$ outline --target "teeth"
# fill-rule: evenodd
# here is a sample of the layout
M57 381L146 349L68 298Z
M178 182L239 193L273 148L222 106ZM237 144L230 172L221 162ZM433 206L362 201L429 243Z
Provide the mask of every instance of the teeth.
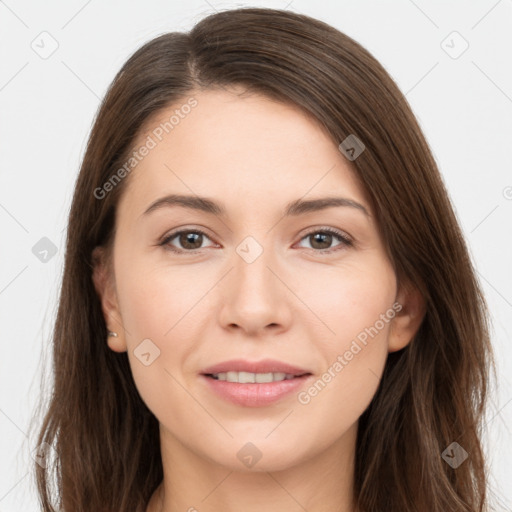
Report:
M295 377L293 374L286 374L282 372L266 373L255 373L245 372L229 371L211 375L216 379L229 382L242 383L266 383L287 380L291 379Z

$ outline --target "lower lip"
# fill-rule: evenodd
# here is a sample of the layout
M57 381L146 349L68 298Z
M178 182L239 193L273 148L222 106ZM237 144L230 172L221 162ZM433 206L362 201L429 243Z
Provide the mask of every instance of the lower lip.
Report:
M237 405L248 407L259 407L268 405L276 402L294 392L298 391L312 375L306 375L286 380L267 383L238 383L218 380L208 376L202 375L212 390L221 397Z

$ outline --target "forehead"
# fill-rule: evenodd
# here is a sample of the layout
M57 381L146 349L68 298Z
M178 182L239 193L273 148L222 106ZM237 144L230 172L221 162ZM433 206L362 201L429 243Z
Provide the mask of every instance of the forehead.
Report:
M264 199L282 202L309 194L342 193L362 201L366 200L364 191L358 182L353 168L321 125L295 105L282 103L257 94L241 94L242 90L233 88L229 90L211 90L194 92L154 115L145 123L134 144L135 150L145 145L151 147L130 173L126 194L132 202L146 203L165 192L216 196L228 203L231 199L260 201ZM192 108L184 106L195 104Z

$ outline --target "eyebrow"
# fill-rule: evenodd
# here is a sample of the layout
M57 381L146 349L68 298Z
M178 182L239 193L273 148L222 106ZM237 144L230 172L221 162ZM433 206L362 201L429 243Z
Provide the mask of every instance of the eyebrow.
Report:
M185 195L172 194L161 198L152 203L144 212L143 215L147 215L156 210L166 207L178 206L201 211L218 216L222 216L226 214L226 209L220 204L211 199L204 197ZM337 197L325 197L309 200L305 200L297 199L287 204L284 212L284 216L296 216L333 207L350 207L363 212L366 216L370 216L368 210L361 204L349 198Z

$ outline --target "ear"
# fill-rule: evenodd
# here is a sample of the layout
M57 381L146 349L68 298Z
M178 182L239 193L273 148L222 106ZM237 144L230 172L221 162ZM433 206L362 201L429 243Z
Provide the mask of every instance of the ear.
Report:
M392 352L400 350L409 344L418 331L426 313L426 302L419 290L410 283L407 283L400 286L393 309L397 312L392 321L388 341L388 352Z
M116 352L125 352L127 349L125 336L125 332L119 310L117 296L115 288L113 272L107 261L107 253L104 247L98 246L92 251L93 272L92 277L95 288L101 303L103 313L107 329L117 333L117 337L108 336L107 341L109 347Z

